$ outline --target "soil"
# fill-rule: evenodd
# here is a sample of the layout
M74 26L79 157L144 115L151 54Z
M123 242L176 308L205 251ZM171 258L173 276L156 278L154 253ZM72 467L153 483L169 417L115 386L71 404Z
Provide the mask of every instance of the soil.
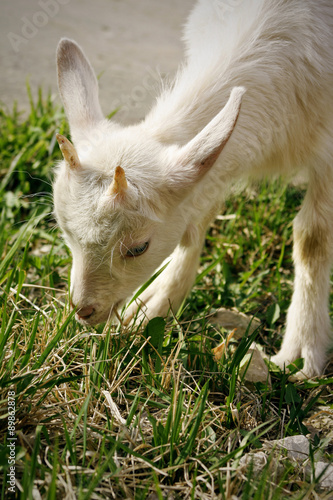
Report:
M74 39L82 46L100 79L100 97L103 111L107 114L117 108L121 107L117 117L118 121L126 124L135 122L143 118L150 106L157 91L161 76L173 74L182 58L183 45L181 41L182 27L194 3L194 0L110 0L0 0L0 56L1 66L0 99L10 109L16 100L19 109L26 110L30 107L26 89L26 81L28 77L34 98L40 86L45 90L50 90L57 97L55 54L57 43L62 36Z

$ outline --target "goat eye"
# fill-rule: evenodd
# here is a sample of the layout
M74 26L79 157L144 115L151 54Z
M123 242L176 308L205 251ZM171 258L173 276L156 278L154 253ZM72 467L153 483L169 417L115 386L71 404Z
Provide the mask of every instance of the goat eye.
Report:
M146 242L142 244L128 249L128 250L126 253L126 257L136 257L141 255L148 249L149 243L150 242Z

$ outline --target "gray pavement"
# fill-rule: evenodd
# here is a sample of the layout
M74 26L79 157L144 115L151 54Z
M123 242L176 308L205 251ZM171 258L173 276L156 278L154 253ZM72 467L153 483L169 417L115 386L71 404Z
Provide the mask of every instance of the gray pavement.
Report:
M20 110L28 109L28 100L26 90L26 81L28 77L35 97L39 86L46 90L50 88L58 100L56 82L55 51L59 39L64 36L75 39L84 49L100 79L100 96L103 112L108 113L117 107L122 106L117 118L123 123L132 123L141 119L149 109L157 90L160 76L173 75L182 57L183 46L181 41L182 27L195 0L0 0L0 100L10 107L16 99Z

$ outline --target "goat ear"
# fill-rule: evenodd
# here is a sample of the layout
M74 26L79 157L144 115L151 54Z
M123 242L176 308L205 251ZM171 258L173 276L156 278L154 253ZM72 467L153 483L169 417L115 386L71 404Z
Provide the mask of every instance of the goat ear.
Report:
M173 167L170 168L169 175L169 179L173 185L175 192L180 188L180 192L190 188L205 175L214 164L228 141L236 125L240 110L243 95L246 90L242 87L235 87L232 91L228 101L224 108L208 123L204 129L200 132L189 142L178 150L176 154L176 158L172 158ZM174 169L175 160L179 167Z
M86 128L103 119L103 116L99 102L98 95L98 83L93 70L88 60L81 49L76 42L63 38L59 43L57 51L57 61L58 83L60 93L72 133Z

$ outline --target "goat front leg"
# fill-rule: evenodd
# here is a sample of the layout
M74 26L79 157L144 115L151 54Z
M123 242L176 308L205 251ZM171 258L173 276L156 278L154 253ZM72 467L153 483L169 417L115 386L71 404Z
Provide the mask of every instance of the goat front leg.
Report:
M331 172L327 172L327 176L313 178L310 184L301 210L294 221L294 246L295 280L294 291L287 317L286 331L280 352L272 358L273 362L283 368L298 358L304 358L304 366L302 371L296 374L296 378L301 379L322 374L327 360L328 351L332 341L331 327L328 307L330 286L330 271L333 258L333 183L330 183Z

